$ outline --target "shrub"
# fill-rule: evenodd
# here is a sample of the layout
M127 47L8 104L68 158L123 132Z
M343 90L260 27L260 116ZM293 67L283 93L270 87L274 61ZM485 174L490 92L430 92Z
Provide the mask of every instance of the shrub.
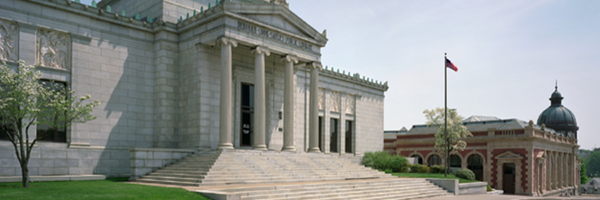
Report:
M492 191L492 189L490 185L487 185L487 189L488 193L490 191Z
M392 170L391 169L387 169L383 171L387 174L391 174L392 172Z
M430 172L431 173L438 173L443 174L445 169L445 166L443 165L433 165L432 167L431 165Z
M381 164L382 160L385 160L389 155L388 153L381 151L377 152L365 152L365 153L362 159L362 163L364 166L373 168L379 170L384 170L387 168L383 168L379 167Z
M410 166L410 172L413 173L428 173L430 170L431 169L427 166L419 164L415 164Z
M409 166L408 160L404 157L396 155L391 156L386 152L380 151L378 152L366 152L362 160L362 164L367 167L370 167L377 170L386 170L390 169L394 172L408 172Z
M408 160L404 157L403 156L393 155L388 158L387 166L395 172L407 173L409 170L409 164Z
M469 169L468 169L464 168L466 169L461 169L457 171L456 172L456 177L468 180L475 180L475 174Z

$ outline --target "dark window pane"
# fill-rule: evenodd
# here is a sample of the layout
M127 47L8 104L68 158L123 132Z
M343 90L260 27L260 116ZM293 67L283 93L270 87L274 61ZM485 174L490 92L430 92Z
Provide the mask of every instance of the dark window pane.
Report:
M461 167L461 160L459 156L457 155L451 155L450 158L450 167Z
M61 127L57 129L44 124L38 124L36 130L37 137L38 136L47 135L39 140L41 141L60 142L66 142L66 127ZM39 82L44 85L44 87L48 88L55 91L65 91L66 87L66 83L46 80L40 80ZM52 120L53 119L49 118L48 120ZM65 99L68 96L64 96ZM49 116L47 117L52 117L53 116ZM50 112L52 111L47 111Z

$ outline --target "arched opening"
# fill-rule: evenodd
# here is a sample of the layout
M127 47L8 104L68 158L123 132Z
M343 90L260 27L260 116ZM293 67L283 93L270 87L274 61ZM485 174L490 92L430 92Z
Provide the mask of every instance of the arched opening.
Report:
M437 165L441 165L441 158L437 155L431 155L428 160L428 166Z
M475 176L475 179L479 181L483 181L483 161L482 157L477 154L472 154L468 159L468 161L467 168L474 172Z
M418 164L423 164L423 160L421 156L417 155L412 155L411 157L416 159Z
M450 158L450 167L456 168L460 168L461 166L461 162L462 162L460 157L457 155L451 155Z

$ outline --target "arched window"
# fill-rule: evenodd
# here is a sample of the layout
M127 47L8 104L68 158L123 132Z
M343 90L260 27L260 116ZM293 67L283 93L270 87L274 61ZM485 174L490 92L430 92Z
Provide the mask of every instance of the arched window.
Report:
M483 161L482 157L477 154L472 154L468 159L468 164L467 168L473 171L475 175L475 179L479 181L483 181Z
M437 155L431 155L428 160L428 166L437 165L441 165L441 160L439 156Z
M417 155L415 155L411 156L411 157L416 159L418 164L423 164L423 158L422 160L421 156Z
M451 155L450 158L450 167L456 167L460 168L461 166L461 158L457 155Z

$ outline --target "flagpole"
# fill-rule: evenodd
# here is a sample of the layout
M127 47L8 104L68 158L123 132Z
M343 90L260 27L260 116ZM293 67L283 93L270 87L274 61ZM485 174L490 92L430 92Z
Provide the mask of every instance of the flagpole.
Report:
M448 165L449 167L448 159L449 155L448 148L447 126L447 69L446 65L447 55L445 52L444 65L444 71L445 79L444 77L445 83L445 112L444 117L445 115L444 132L444 138L446 143L445 148L445 167L444 171L445 177L447 177L448 171Z

